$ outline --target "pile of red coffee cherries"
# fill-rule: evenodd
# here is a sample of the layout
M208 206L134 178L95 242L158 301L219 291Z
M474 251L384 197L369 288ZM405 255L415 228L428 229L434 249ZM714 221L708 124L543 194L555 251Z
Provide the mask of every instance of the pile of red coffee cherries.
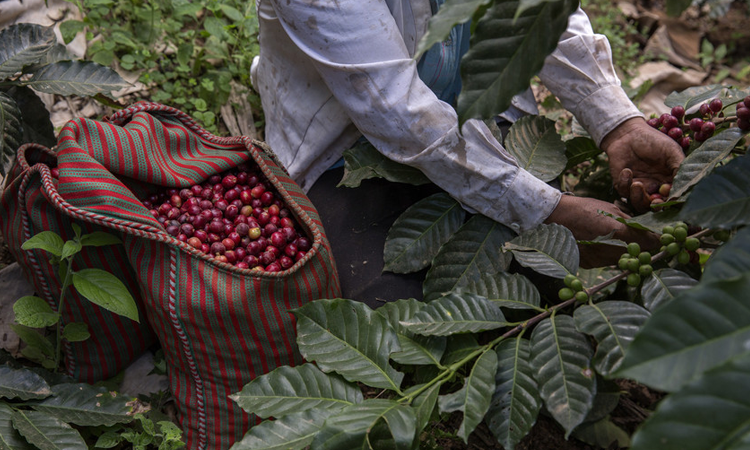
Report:
M297 261L303 258L312 245L310 239L302 234L299 227L291 213L266 177L248 164L243 164L236 169L212 176L203 183L180 189L168 188L152 194L141 200L144 205L165 229L167 233L222 262L233 265L238 268L275 272L288 269Z

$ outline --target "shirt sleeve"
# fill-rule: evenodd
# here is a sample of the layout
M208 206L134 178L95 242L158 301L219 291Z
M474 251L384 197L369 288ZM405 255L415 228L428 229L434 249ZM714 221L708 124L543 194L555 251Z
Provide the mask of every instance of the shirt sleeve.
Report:
M558 203L561 193L519 167L515 160L493 137L482 121L467 120L459 133L457 113L450 105L439 100L419 78L415 61L411 58L401 33L386 3L381 0L320 0L313 2L291 0L271 0L283 28L297 47L312 59L314 66L336 99L344 108L354 124L380 152L390 159L419 168L426 176L469 209L483 214L520 232L533 228L549 216Z
M610 44L605 36L594 33L589 20L584 11L579 8L569 17L568 28L561 37L557 49L545 60L545 64L539 75L540 79L549 90L558 97L564 107L574 115L599 146L606 135L626 119L643 116L624 91L614 69Z

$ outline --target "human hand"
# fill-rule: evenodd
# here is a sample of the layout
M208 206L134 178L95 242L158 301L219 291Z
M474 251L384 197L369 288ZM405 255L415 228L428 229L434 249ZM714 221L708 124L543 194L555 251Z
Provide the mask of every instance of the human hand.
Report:
M658 130L649 126L643 118L634 118L625 121L607 135L602 141L601 146L608 156L614 186L620 196L627 198L634 211L640 213L650 210L650 195L658 191L660 186L665 183L671 183L684 157L681 147L672 139Z
M613 218L598 212L603 211L618 217L630 218L613 204L591 198L563 195L550 216L546 219L544 223L556 223L569 228L577 240L592 240L600 236L606 236L614 231L613 238L629 243L636 242L645 250L657 249L660 244L656 234L630 227ZM622 247L601 244L599 245L579 245L580 259L580 266L584 268L590 268L616 264L624 251Z

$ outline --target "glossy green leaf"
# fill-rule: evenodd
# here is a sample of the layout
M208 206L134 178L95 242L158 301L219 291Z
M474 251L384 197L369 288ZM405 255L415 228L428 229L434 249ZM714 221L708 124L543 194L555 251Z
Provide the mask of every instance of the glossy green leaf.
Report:
M690 224L706 228L715 228L726 229L750 224L750 181L747 176L750 171L750 157L744 156L735 158L722 167L718 167L695 186L680 213L679 218Z
M30 450L35 449L13 428L12 421L12 416L14 409L8 404L0 401L0 450Z
M64 243L62 238L57 233L50 231L41 231L24 242L21 247L23 250L40 249L48 252L58 257L62 255L63 247Z
M476 24L470 42L470 49L461 60L462 90L458 99L458 111L461 122L471 118L487 119L504 111L510 106L511 98L516 94L528 88L530 79L541 70L545 59L557 46L560 37L567 26L568 16L578 7L578 2L563 0L546 2L523 12L519 18L515 16L521 2L513 1L495 1Z
M312 409L320 410L327 409L338 409L356 403L360 403L363 399L362 393L358 387L346 381L336 374L326 374L312 364L305 364L297 367L282 366L267 374L255 378L238 393L231 395L230 398L246 411L262 418L274 417L279 418L286 415Z
M122 242L119 237L107 232L100 231L96 231L91 233L82 235L80 241L83 246L105 246L112 245L121 244Z
M413 167L398 163L387 158L379 152L371 143L367 142L356 146L344 151L343 155L345 164L344 176L337 186L352 187L358 187L363 180L373 178L384 178L389 181L417 185L430 183L430 181L420 170Z
M315 361L320 369L326 372L336 371L349 381L358 381L373 387L398 390L404 375L389 365L389 355L400 350L396 333L382 315L376 313L362 303L344 299L324 299L311 302L293 311L297 321L297 341L301 354L309 361Z
M309 446L315 436L321 429L327 417L339 411L339 408L329 409L313 409L292 413L275 420L263 422L250 428L243 438L232 446L230 450L300 450Z
M26 400L43 399L51 395L52 391L47 383L42 377L27 369L15 369L5 365L0 367L0 398Z
M593 359L594 365L598 373L605 376L610 374L618 368L621 363L627 348L650 315L648 311L642 307L633 303L624 301L605 301L598 303L581 306L575 310L574 317L577 330L592 336L597 341L596 352Z
M670 209L665 211L655 212L649 212L627 219L620 217L614 218L618 221L627 225L632 228L651 231L655 233L661 234L663 228L668 225L672 225L678 220L677 217L679 213L679 209Z
M111 426L118 423L128 423L133 420L134 408L131 397L110 392L104 387L81 383L58 384L52 387L53 394L42 402L31 406L36 410L55 416L64 422L84 426Z
M456 411L463 411L463 420L457 433L467 444L469 436L483 419L489 408L491 399L490 393L495 391L495 377L498 367L498 356L493 350L487 350L476 361L469 374L464 380L464 384L458 391L448 394L439 397L438 403L441 412L448 413Z
M711 256L706 264L702 277L702 279L705 283L716 281L740 277L749 272L750 272L750 227L744 227L737 232L731 239L716 250Z
M427 273L423 285L424 301L428 302L443 296L450 292L478 281L483 275L506 271L511 261L511 256L503 253L501 249L504 243L511 239L515 235L509 228L482 215L474 215L442 246L433 261L430 269Z
M506 244L504 250L512 252L516 260L522 265L530 268L539 273L556 278L563 278L569 274L574 274L578 271L579 254L575 238L570 230L563 226L556 224L542 224L536 228L523 233Z
M91 336L88 327L87 323L69 323L64 327L62 335L64 339L70 342L79 342L87 340Z
M40 298L35 296L25 296L18 299L13 305L13 309L16 322L22 325L33 328L43 328L54 325L59 321L60 315L51 308L47 302Z
M720 364L735 355L747 351L747 343L750 339L750 306L747 294L750 290L750 274L746 273L743 277L707 284L701 284L680 294L676 299L655 310L632 343L616 376L631 378L654 389L669 392L675 391L707 370Z
M686 193L689 189L714 170L716 165L729 155L732 150L742 138L745 133L738 128L732 127L722 131L707 140L699 147L692 152L683 161L675 177L670 193L670 197L679 197Z
M68 424L53 416L43 412L35 411L27 411L17 410L13 412L12 421L14 427L27 441L35 446L40 450L88 450L88 447L79 432Z
M445 352L441 361L444 366L448 366L462 360L478 349L481 348L474 334L458 334L449 336Z
M465 216L465 212L459 203L446 194L438 193L421 200L410 207L399 216L391 227L386 238L384 250L384 271L389 271L397 273L409 273L418 271L428 267L440 248L461 226Z
M12 324L11 327L21 340L27 344L26 349L32 348L36 349L46 356L54 356L54 347L48 339L35 329L16 324Z
M655 311L656 309L670 301L679 294L695 286L699 282L684 272L679 270L668 268L663 268L655 271L649 276L644 279L641 289L641 296L643 300L644 307L650 311Z
M579 268L577 275L585 288L591 288L600 284L608 280L622 272L618 269L614 269L606 267L602 267L598 268L586 269ZM593 299L605 298L615 292L618 284L613 283L601 289L593 295Z
M16 101L4 92L0 91L0 175L5 176L8 170L15 158L17 150L23 142L23 117Z
M11 25L0 31L0 40L3 44L0 50L0 82L17 74L26 66L31 65L43 58L45 53L49 51L56 42L56 38L53 27L45 27L37 24L20 23Z
M500 328L507 325L504 316L497 305L483 297L467 293L452 293L446 296L428 303L409 319L401 321L401 325L408 330L419 334L435 336L445 336L458 333L477 332Z
M505 143L505 148L516 160L519 166L543 181L547 182L556 178L565 168L567 161L565 154L565 145L556 130L554 121L542 116L524 116L512 125Z
M530 364L530 347L528 339L513 338L502 341L496 349L498 360L498 370L495 377L496 386L487 415L487 425L503 448L507 450L513 450L522 438L528 434L535 422L542 405L537 384L534 378L534 373Z
M664 101L665 105L671 108L675 106L683 106L687 110L697 105L711 100L717 96L717 95L725 86L716 84L712 85L695 86L688 88L679 92L674 92L668 95Z
M403 327L400 322L408 320L426 304L413 298L411 299L402 299L395 302L389 302L375 311L384 316L398 334L398 340L402 351L391 353L391 359L402 364L417 365L440 365L440 360L446 348L447 339L442 336L424 336L416 334Z
M498 306L511 309L530 309L541 310L541 300L539 292L532 282L527 278L520 274L504 272L499 272L494 274L484 274L477 280L472 281L464 288L459 291L478 295L486 298L492 301Z
M540 392L540 397L544 400L545 408L564 429L566 438L585 418L592 407L596 391L596 378L591 366L593 351L586 335L576 330L573 317L564 315L554 315L550 318L544 319L535 327L531 337L531 363Z
M371 431L380 423L385 423L392 438L392 449L410 449L416 436L416 418L414 410L408 406L396 402L392 400L378 399L368 399L362 403L346 407L337 414L327 418L323 427L313 440L311 448L315 450L351 450L357 448L367 449Z
M69 240L64 243L60 257L63 258L68 258L73 256L81 251L82 247L81 243L73 240Z
M633 436L632 450L650 450L656 448L667 450L735 450L746 449L750 440L750 392L747 388L750 383L750 354L745 353L707 372L678 391L665 397L659 404L656 410L642 425Z
M418 43L414 59L418 60L422 54L434 45L445 40L449 35L454 26L469 21L480 7L489 3L491 0L448 0L442 4L437 13L430 18L427 31Z
M127 87L128 83L123 79L112 69L90 61L61 61L44 66L36 71L31 79L23 84L40 92L65 96L73 95L84 96L93 96L97 94L106 94Z
M72 277L73 285L80 294L93 303L107 310L135 321L139 323L139 318L138 309L134 299L122 281L112 274L100 269L92 268L88 269L83 269L74 273Z
M598 421L590 423L585 423L574 430L573 435L575 438L595 447L604 449L611 448L614 442L615 448L626 448L630 447L630 437L626 431L616 425L609 418L605 418Z
M416 418L416 434L418 435L426 426L431 418L436 406L442 382L436 382L436 383L416 397L412 402L412 407L414 410ZM413 386L413 390L422 386L422 385ZM405 393L408 394L411 389Z
M592 160L603 152L590 137L576 137L566 141L565 143L567 163L565 169L570 169L586 161Z

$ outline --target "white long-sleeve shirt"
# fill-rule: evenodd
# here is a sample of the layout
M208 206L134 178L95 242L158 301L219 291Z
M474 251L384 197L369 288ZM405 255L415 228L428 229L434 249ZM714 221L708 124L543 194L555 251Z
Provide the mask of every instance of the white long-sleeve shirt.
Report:
M550 215L562 194L518 166L514 158L494 139L483 121L467 120L459 132L457 115L453 107L437 98L418 76L414 52L432 14L429 0L259 0L260 54L253 70L253 84L260 94L266 122L265 139L292 176L306 190L363 134L386 158L418 168L471 212L479 212L519 232L534 228ZM555 52L548 57L539 78L598 142L623 120L642 115L625 94L614 71L609 44L604 36L594 34L587 16L580 9L573 14ZM528 95L514 97L513 106L528 113L536 113L536 107Z

